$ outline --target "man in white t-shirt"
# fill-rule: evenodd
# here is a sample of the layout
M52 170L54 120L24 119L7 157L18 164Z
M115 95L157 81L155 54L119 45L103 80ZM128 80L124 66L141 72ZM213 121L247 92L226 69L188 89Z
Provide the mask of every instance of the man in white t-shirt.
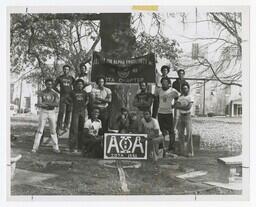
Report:
M174 128L173 113L172 105L175 99L179 98L179 92L175 89L171 87L171 81L169 78L165 77L161 79L162 88L159 88L155 91L156 103L158 110L158 119L161 131L162 131L164 138L169 132L169 138L170 138L168 150L174 150L175 136Z
M86 121L84 125L84 131L83 150L83 156L96 157L102 157L103 155L103 150L102 146L103 142L102 124L100 119L98 119L99 113L100 113L98 108L93 108L91 115L91 118Z
M177 101L174 105L175 108L179 110L179 116L177 124L178 135L180 146L180 154L187 156L194 156L193 144L192 135L192 127L191 114L191 110L193 102L193 98L192 97L189 93L190 88L188 83L185 83L181 85L181 95ZM186 131L186 137L185 134L185 129Z
M148 135L149 143L149 155L152 155L154 161L157 161L158 159L163 157L164 150L164 146L163 142L164 140L160 130L159 124L157 120L158 119L152 118L151 114L150 109L148 109L143 112L143 117L141 121L142 123L142 127L141 132L146 134Z
M108 107L112 100L112 93L110 89L104 86L106 81L104 77L98 77L96 81L97 86L94 87L91 92L91 99L92 107L96 107L99 108L100 112L99 119L101 120L102 124L103 131L104 133L108 131L109 119L109 107Z

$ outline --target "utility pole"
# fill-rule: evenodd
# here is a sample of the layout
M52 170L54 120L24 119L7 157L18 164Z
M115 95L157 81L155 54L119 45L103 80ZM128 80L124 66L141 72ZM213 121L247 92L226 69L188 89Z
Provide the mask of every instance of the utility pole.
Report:
M21 110L22 96L23 84L23 79L21 79L20 89L20 93L19 104L19 109L18 111L20 114Z

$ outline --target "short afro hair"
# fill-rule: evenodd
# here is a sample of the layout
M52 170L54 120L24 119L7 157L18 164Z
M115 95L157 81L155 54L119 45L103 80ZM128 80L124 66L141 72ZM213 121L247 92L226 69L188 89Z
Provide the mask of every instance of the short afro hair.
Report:
M181 69L180 69L176 72L179 74L181 72L183 72L185 76L185 70Z
M75 85L76 85L80 82L84 85L85 85L84 80L80 79L78 79L75 81Z
M190 91L190 85L186 82L184 82L181 86L181 91L183 87L186 86L187 86Z
M96 78L96 84L98 84L100 79L103 79L104 81L104 85L106 82L106 80L104 76L100 76Z
M87 68L86 63L82 62L81 64L80 62L79 68L82 68L80 67L85 66L85 68Z
M170 67L166 65L163 65L160 70L161 70L162 73L164 68L165 70L165 67L168 71L169 74L170 70Z
M54 82L52 78L47 78L48 79L45 79L44 83L47 84L45 83L52 82L53 83Z
M147 88L148 84L146 81L141 81L140 80L139 85L141 88L141 84L144 83L145 83L145 84Z

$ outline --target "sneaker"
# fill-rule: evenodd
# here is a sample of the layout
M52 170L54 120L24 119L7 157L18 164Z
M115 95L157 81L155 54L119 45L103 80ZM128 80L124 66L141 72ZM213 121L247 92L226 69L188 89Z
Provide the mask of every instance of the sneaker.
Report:
M34 149L31 150L32 153L36 153L38 151Z

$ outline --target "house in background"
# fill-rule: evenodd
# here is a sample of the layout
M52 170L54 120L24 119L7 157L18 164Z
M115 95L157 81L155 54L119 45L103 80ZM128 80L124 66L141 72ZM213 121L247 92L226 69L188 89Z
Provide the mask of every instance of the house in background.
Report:
M37 111L35 105L37 102L37 94L38 86L35 84L23 79L21 75L11 74L10 94L10 103L16 105L19 113L27 113L29 112L36 115Z

